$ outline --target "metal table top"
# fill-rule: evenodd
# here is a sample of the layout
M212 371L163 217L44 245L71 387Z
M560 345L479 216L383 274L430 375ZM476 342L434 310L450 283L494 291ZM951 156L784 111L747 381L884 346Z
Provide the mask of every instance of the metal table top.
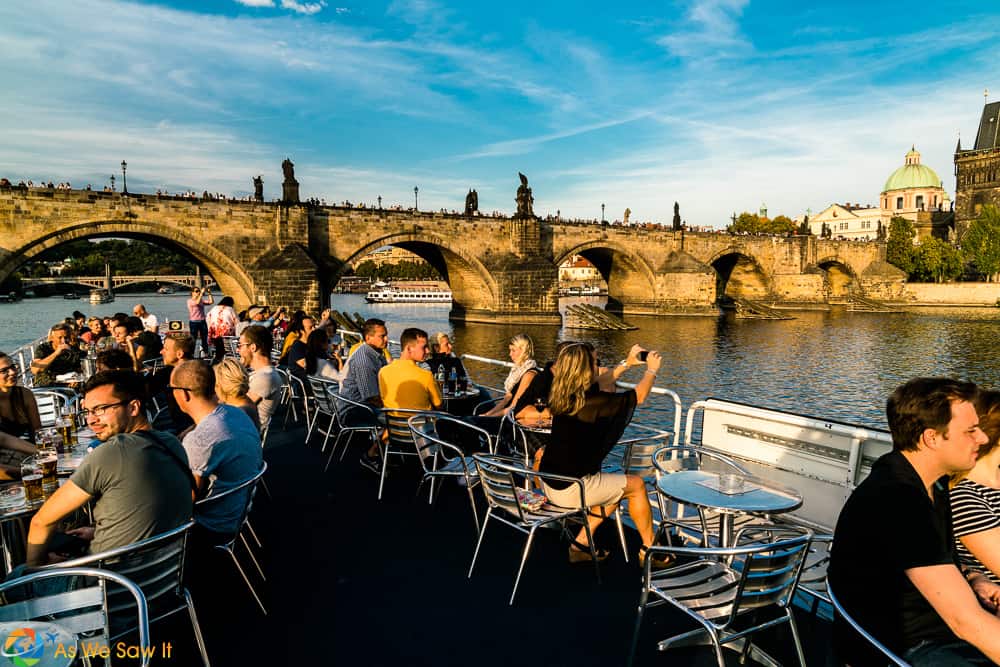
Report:
M795 490L755 477L745 476L745 490L739 493L727 494L713 489L702 482L718 483L719 474L712 472L693 470L662 475L657 481L657 490L680 502L716 510L732 512L751 512L780 513L794 510L801 506L803 501L801 495Z

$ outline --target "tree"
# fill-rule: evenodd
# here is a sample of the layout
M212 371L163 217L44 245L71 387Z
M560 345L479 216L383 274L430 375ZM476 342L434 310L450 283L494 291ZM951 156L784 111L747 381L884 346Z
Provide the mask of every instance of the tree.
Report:
M918 281L939 283L954 279L962 274L964 262L961 253L950 244L936 237L930 237L921 242L913 251L913 269L911 277Z
M773 234L785 235L791 232L795 231L796 227L793 221L785 215L779 215L769 221L766 231Z
M914 249L913 240L916 235L912 223L904 218L896 216L892 218L889 225L889 232L886 250L886 260L909 275L913 269L913 261Z
M1000 209L992 205L986 205L982 210L978 218L973 221L961 240L961 247L965 258L973 264L977 272L990 282L996 282L1000 276Z
M761 231L761 218L756 214L750 213L745 211L739 215L735 223L729 226L729 231L733 233L757 233Z

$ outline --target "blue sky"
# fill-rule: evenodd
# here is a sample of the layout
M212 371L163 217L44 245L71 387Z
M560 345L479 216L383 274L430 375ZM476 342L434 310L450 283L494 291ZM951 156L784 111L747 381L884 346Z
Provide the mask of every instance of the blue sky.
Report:
M132 2L109 0L36 1L6 5L0 25L0 62L4 62L0 101L0 176L102 185L126 158L130 190L207 190L246 195L252 175L263 174L267 197L279 195L282 158L292 158L304 197L409 204L418 185L421 208L461 208L468 188L478 189L481 209L513 212L518 170L529 176L537 212L596 218L605 202L609 220L631 207L633 219L669 221L675 199L689 224L724 226L733 211L754 210L764 201L771 215L818 211L836 200L875 204L884 181L914 143L953 193L952 156L959 130L967 146L973 140L987 86L1000 95L1000 60L995 56L1000 27L1000 6L984 2L788 2L749 0L458 3L441 0L247 0Z

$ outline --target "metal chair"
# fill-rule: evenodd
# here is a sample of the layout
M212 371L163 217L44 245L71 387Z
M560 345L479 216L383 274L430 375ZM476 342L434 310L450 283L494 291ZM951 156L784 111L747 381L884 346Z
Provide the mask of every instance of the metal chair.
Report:
M408 419L408 423L418 459L423 470L423 476L417 491L418 495L425 482L430 481L428 504L433 504L436 482L440 479L452 477L465 486L470 500L477 536L479 532L480 524L473 490L479 483L479 478L472 457L467 457L459 446L444 439L439 432L440 424L448 424L450 428L465 432L481 441L485 441L487 451L493 453L492 439L485 430L456 418L440 415L433 417L422 415L414 415Z
M806 664L791 606L798 579L807 554L812 532L804 528L768 525L751 527L738 532L733 548L659 546L649 547L643 571L643 585L628 663L632 664L638 643L644 612L648 607L671 604L697 622L701 628L660 641L658 647L661 651L706 633L711 641L719 667L726 667L722 649L724 645L742 640L741 664L754 648L749 638L753 632L788 622L799 662L802 667ZM657 572L652 571L653 556L657 554L688 557L695 559ZM749 616L752 626L738 630L733 629L735 621ZM762 622L760 617L770 609L778 612Z
M834 592L827 582L826 594L837 615L865 640L869 644L884 656L887 662L898 667L910 667L908 663L901 659L886 647L854 620L841 604L834 593Z
M661 447L652 453L651 460L658 480L660 476L683 470L700 470L704 469L748 475L747 471L730 458L702 447L691 445ZM656 492L656 506L659 511L660 521L657 532L657 542L662 533L670 527L674 527L682 539L699 543L703 546L709 546L712 534L708 523L718 517L717 511L685 505ZM748 517L741 521L745 524L753 519Z
M384 440L380 437L376 440L381 452L381 463L380 480L377 498L381 501L389 457L396 456L405 459L411 457L422 458L422 452L415 444L408 420L416 415L425 418L442 414L430 411L396 408L383 408L378 411L386 425L387 436Z
M52 621L75 637L78 644L75 648L83 655L93 654L111 646L111 631L108 612L109 599L108 584L119 586L130 596L135 609L138 634L138 653L143 667L149 664L153 651L150 647L148 610L146 598L140 588L128 578L109 570L83 567L61 567L56 569L35 572L0 583L0 593L22 588L31 592L29 598L0 606L0 622ZM33 592L33 585L40 581L65 580L64 591L55 593ZM5 649L4 655L12 659L18 656ZM34 664L30 662L13 662L13 664ZM73 584L79 585L83 587L70 588Z
M183 582L184 563L187 547L187 534L195 522L191 521L172 530L123 547L39 568L37 572L88 566L109 570L128 577L141 589L154 616L151 623L186 609L190 620L203 663L207 667L210 663L192 599ZM110 594L106 610L113 620L116 615L128 610L135 600L119 600ZM110 637L112 641L130 631L129 629Z
M337 423L338 429L335 441L327 460L324 472L328 470L331 461L344 435L348 435L341 455L342 460L355 433L366 433L372 443L378 441L382 427L378 412L369 405L351 400L338 393L333 395L334 402L337 410ZM358 411L368 417L366 425L352 426L345 423L343 417L350 410Z
M315 430L324 435L321 452L325 452L328 441L334 430L337 423L337 413L336 406L333 396L339 389L339 383L328 379L310 375L308 379L312 394L312 401L313 407L311 417L308 422L307 433L305 439L307 445ZM327 418L327 424L325 430L318 425L321 417Z
M567 520L578 518L584 524L597 578L600 583L600 575L596 551L587 520L583 482L579 479L525 469L516 458L477 454L472 456L477 468L488 507L478 538L473 558L467 576L471 578L485 533L492 518L528 536L522 554L509 604L513 604L521 577L536 531L540 528L556 522L560 523L563 529ZM577 486L580 494L580 508L574 509L545 504L538 510L530 510L520 505L517 492L525 485L519 481L532 479L568 482Z
M239 340L239 336L223 336L225 351L225 356L228 357L239 358L239 350L238 346Z
M62 409L69 406L70 402L66 395L61 392L55 391L50 388L42 389L31 389L36 402L40 418L41 427L45 428L54 427L61 414Z
M226 543L213 547L228 553L264 614L267 615L267 611L260 597L253 586L235 554L235 541L239 538L257 569L263 581L266 581L266 577L243 532L244 527L248 529L259 546L260 542L249 523L249 517L257 485L262 481L263 476L267 469L267 464L265 460L259 472L249 479L232 488L220 493L211 495L195 503L195 515L222 500L238 494L246 494L246 499L239 522L239 528Z

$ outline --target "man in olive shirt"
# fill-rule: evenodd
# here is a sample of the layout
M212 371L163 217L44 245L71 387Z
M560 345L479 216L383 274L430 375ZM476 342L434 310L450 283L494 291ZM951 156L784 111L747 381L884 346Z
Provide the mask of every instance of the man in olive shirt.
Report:
M41 507L31 521L27 549L27 566L44 565L48 559L47 545L59 522L92 499L95 526L67 531L90 542L90 554L124 546L174 529L191 519L193 482L185 451L177 439L170 434L151 431L142 404L143 380L133 371L108 371L96 375L85 385L83 407L88 424L102 444L87 456L73 475Z

